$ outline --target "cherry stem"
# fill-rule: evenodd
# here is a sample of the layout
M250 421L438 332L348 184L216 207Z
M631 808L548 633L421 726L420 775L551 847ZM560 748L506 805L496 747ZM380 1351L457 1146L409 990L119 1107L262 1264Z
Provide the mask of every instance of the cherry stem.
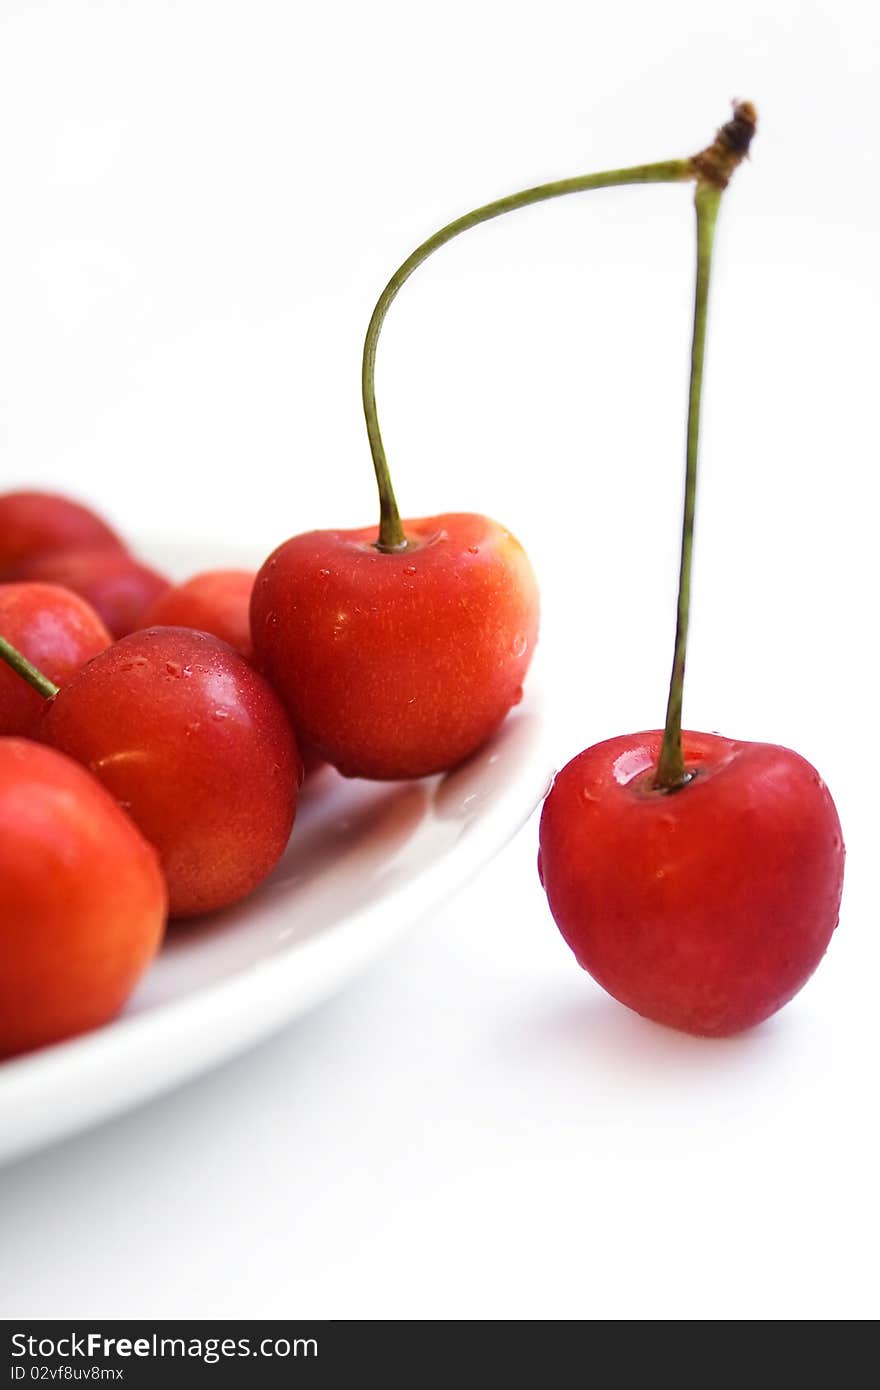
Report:
M685 767L682 742L682 709L689 613L698 459L701 397L706 335L708 298L715 227L723 189L712 184L698 182L695 193L697 236L697 264L687 432L686 468L676 631L665 727L653 787L670 792L690 780Z
M715 228L722 194L736 168L746 158L757 127L757 113L751 101L734 102L732 119L719 129L712 144L689 161L696 181L695 200L697 237L697 261L688 414L685 485L675 643L665 726L653 787L668 793L685 785L691 777L684 764L681 723L689 613L697 475L701 398L711 265Z
M579 176L534 187L499 199L462 216L445 226L424 242L405 260L386 285L375 306L365 337L362 366L362 393L364 413L380 499L380 523L377 548L384 553L404 550L408 544L396 502L378 420L375 391L375 363L378 340L388 309L402 287L417 268L438 249L462 233L482 223L531 205L570 194L623 185L677 182L695 178L696 172L694 159L678 159L663 162Z
M58 693L59 687L28 661L26 657L21 653L4 638L0 635L0 658L13 670L25 680L45 699L51 699Z

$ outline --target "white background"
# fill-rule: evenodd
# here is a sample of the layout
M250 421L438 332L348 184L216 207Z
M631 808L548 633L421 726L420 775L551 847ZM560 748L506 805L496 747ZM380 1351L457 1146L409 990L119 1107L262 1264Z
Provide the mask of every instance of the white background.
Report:
M708 1045L649 1026L614 1004L577 968L554 928L535 874L536 822L450 908L419 929L337 1000L252 1054L161 1102L0 1173L0 1313L10 1317L216 1316L698 1318L862 1318L876 1316L877 1178L877 616L877 17L861 3L454 1L437 8L398 3L3 1L0 34L0 418L4 486L44 484L82 493L130 531L265 545L313 525L366 524L376 511L359 399L359 350L373 301L396 264L433 228L486 199L553 177L686 154L706 143L736 95L759 103L762 129L723 206L712 306L686 723L793 745L818 765L838 801L850 854L842 924L820 973L784 1014L747 1037ZM594 194L531 210L475 231L435 257L395 304L379 351L379 411L404 513L483 509L511 525L532 554L545 598L544 649L560 761L599 738L660 722L671 650L693 256L689 190L675 186Z

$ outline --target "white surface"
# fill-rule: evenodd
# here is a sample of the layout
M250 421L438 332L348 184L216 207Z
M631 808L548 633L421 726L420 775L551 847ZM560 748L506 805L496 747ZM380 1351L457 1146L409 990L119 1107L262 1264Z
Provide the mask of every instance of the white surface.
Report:
M704 1045L634 1020L579 973L551 923L534 871L534 823L470 889L328 1007L195 1086L0 1175L5 1315L309 1315L844 1318L876 1316L877 1132L876 652L877 16L863 3L645 3L512 5L460 0L429 14L402 4L296 6L266 1L102 6L5 4L0 39L0 165L7 211L0 225L0 412L9 477L80 487L131 528L270 545L305 525L363 523L375 509L359 407L359 348L372 303L385 278L425 233L481 200L550 176L681 154L705 142L736 94L760 103L762 131L722 210L712 306L686 719L693 726L789 743L817 763L838 801L849 850L842 925L815 980L777 1020L737 1042ZM487 226L438 254L394 305L379 353L379 405L399 498L409 515L465 506L498 514L531 550L544 593L543 651L559 752L661 720L671 648L692 271L689 194L674 188L588 195Z

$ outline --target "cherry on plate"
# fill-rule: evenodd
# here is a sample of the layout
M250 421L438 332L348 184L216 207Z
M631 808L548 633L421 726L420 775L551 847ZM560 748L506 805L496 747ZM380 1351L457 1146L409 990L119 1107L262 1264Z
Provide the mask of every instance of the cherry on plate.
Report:
M22 490L0 494L0 580L20 578L19 567L36 556L59 552L67 549L96 546L124 550L123 543L107 522L86 506L65 496L47 492Z
M375 547L375 530L314 532L289 540L266 561L255 584L250 616L257 662L282 695L295 727L321 755L347 775L383 779L419 777L455 766L484 743L519 699L538 635L538 593L529 563L519 543L501 526L483 517L467 514L406 522L407 549L384 554Z
M170 580L125 551L104 547L86 547L37 556L18 567L19 578L65 586L87 600L100 616L114 637L119 638L143 626L144 615L155 601L170 585Z
M250 604L255 575L253 571L237 569L219 569L202 572L168 588L159 596L143 616L143 627L163 625L188 627L209 633L228 643L249 660L253 654L250 627Z
M245 897L266 877L282 854L293 826L302 769L296 741L280 700L264 678L232 648L212 636L182 628L157 627L130 634L91 660L47 703L38 736L88 767L116 798L158 852L168 884L171 916L190 916L215 910Z
M8 1056L58 1041L106 1023L120 1010L158 949L164 931L167 896L156 853L110 795L83 767L56 751L25 740L0 738L0 999L0 1056Z
M0 639L10 643L56 687L65 684L72 674L111 643L111 635L91 606L71 591L57 586L34 583L0 583ZM0 735L32 735L42 712L44 698L4 663L0 663Z

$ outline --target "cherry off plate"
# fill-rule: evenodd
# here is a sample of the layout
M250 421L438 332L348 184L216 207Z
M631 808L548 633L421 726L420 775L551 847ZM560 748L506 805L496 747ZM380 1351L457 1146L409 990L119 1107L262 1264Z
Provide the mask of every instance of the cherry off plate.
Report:
M120 1017L94 1033L0 1064L0 1160L8 1160L130 1108L239 1053L335 993L362 970L402 931L418 922L455 893L512 838L544 796L553 773L544 735L539 688L531 673L524 700L483 750L449 774L416 782L379 784L345 779L326 766L306 782L292 838L283 859L265 884L244 903L190 924L172 925L161 954ZM214 565L254 565L260 557L201 546L188 549L143 545L147 558L180 576Z

